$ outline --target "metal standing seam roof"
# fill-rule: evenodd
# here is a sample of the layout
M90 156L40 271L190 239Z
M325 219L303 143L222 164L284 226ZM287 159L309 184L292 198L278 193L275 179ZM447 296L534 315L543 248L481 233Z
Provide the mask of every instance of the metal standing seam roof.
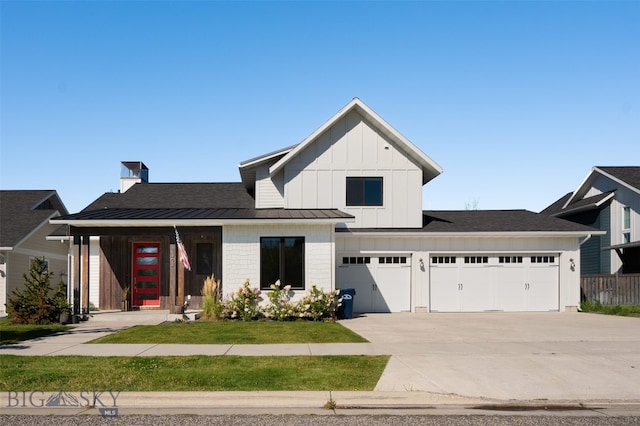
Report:
M325 219L352 219L353 216L336 209L255 209L233 208L157 208L147 209L125 208L105 208L98 210L85 210L79 213L67 215L56 218L55 222L62 222L71 224L75 221L101 221L110 220L114 221L125 220L192 220L244 220L257 219L280 220L291 220L300 219L304 220Z

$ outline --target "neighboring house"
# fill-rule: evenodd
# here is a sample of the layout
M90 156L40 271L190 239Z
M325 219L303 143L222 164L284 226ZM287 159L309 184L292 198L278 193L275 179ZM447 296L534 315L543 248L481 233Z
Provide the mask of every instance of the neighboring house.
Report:
M561 218L592 227L604 231L604 235L587 236L581 245L581 274L640 273L640 167L599 167L594 167L576 190L565 195L540 213Z
M155 307L176 310L188 298L192 307L201 305L200 291L204 278L211 273L221 279L225 297L240 287L248 279L252 285L265 290L278 279L300 293L314 284L324 289L355 288L354 310L361 312L442 311L574 311L579 303L579 238L599 232L583 225L526 211L422 211L424 185L442 173L442 168L356 97L301 143L239 163L241 183L149 183L148 169L142 162L125 162L120 193L106 193L81 212L52 220L53 224L68 225L74 240L75 266L75 288L81 289L85 306L91 288L99 286L99 306L103 309L120 308L124 297L136 308ZM192 264L189 272L178 259L174 225L178 230ZM84 267L91 252L100 253L97 274ZM100 236L98 248L89 237Z
M23 274L29 271L32 259L36 257L44 257L48 264L49 271L53 272L52 283L52 288L56 288L61 277L67 282L65 277L68 269L68 241L61 240L53 241L47 240L47 236L54 232L58 226L50 224L48 220L68 213L55 190L0 190L0 316L6 316L6 304L14 289L23 288L24 284Z

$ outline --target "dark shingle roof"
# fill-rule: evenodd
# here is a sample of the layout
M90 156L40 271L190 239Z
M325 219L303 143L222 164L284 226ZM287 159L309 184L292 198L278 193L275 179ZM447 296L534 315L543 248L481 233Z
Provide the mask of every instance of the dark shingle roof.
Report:
M598 208L598 203L613 194L616 191L609 191L594 196L581 199L571 203L564 208L562 208L569 198L574 193L570 193L542 211L541 214L560 216L586 210ZM560 204L561 200L563 204Z
M355 232L414 232L437 233L474 233L497 232L584 232L589 233L595 230L586 226L565 220L524 210L462 210L458 211L423 211L423 227L416 229L364 229L338 230L343 232L348 231Z
M57 211L61 214L67 214L66 209L60 200L55 190L0 190L0 247L13 247L21 241L35 229L50 218Z
M106 193L82 210L87 211L108 208L139 209L205 209L228 208L254 208L254 200L247 192L241 183L139 183L134 185L124 193Z
M640 190L640 167L633 166L619 167L606 167L598 166L597 169L601 170L606 173L618 179L639 190Z
M542 214L548 215L550 216L558 213L562 211L564 206L569 199L573 194L573 192L569 192L553 203L540 212Z

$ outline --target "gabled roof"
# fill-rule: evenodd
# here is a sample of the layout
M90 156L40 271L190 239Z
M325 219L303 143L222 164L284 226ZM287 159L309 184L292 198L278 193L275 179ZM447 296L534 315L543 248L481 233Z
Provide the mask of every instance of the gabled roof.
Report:
M241 162L238 167L240 172L242 182L247 190L253 190L255 186L256 174L256 169L262 165L269 162L274 163L287 154L298 145L294 145L284 148Z
M588 191L598 175L604 176L614 181L636 193L640 194L640 167L632 166L621 167L595 166L584 180L567 201L564 207L566 208L569 205L576 199L581 198Z
M358 98L355 98L300 143L291 148L279 151L284 154L269 169L270 176L275 176L283 167L308 146L316 141L319 136L350 112L355 111L363 117L390 140L396 144L399 149L421 166L423 173L423 185L443 172L443 169L434 161L425 154L416 146L396 130Z
M521 235L562 234L578 236L592 234L599 234L604 232L590 227L565 220L524 210L461 210L459 211L423 211L423 228L412 229L341 229L336 231L341 232L364 233L371 232L392 232L442 234L483 234L500 235L517 234Z
M169 226L179 223L195 225L209 225L251 220L256 222L274 220L303 221L322 221L330 223L346 222L353 221L353 216L335 209L308 209L304 210L286 209L255 209L253 199L247 192L242 183L138 183L123 193L106 193L80 212L62 216L50 222L56 224L69 224L75 226Z
M47 223L49 219L60 214L66 214L67 210L55 190L0 190L0 248L12 248L18 245L40 226Z
M613 198L615 191L609 191L593 196L578 200L569 204L566 203L574 193L569 193L542 211L541 214L560 217L598 208L603 205L608 201Z

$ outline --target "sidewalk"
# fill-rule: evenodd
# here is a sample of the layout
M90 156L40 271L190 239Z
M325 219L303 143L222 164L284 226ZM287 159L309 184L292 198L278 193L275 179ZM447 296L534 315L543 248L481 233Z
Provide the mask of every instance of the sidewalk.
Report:
M625 407L640 413L640 395L636 385L640 379L640 330L638 319L569 313L473 314L368 314L341 323L367 339L372 343L249 345L102 344L85 344L91 340L137 324L158 324L172 319L167 312L150 311L130 313L100 313L69 331L13 345L0 346L0 354L35 355L142 356L195 355L287 356L294 355L392 355L390 360L373 392L182 392L122 393L117 406L135 413L192 413L197 408L201 413L245 412L265 413L327 413L321 407L333 400L338 408L332 411L365 409L389 410L430 410L441 406L458 409L487 404L546 405L567 405L567 409L598 406ZM8 407L8 395L0 394L0 407ZM9 407L15 413L28 407ZM54 407L57 414L63 408ZM63 410L83 410L78 407Z

